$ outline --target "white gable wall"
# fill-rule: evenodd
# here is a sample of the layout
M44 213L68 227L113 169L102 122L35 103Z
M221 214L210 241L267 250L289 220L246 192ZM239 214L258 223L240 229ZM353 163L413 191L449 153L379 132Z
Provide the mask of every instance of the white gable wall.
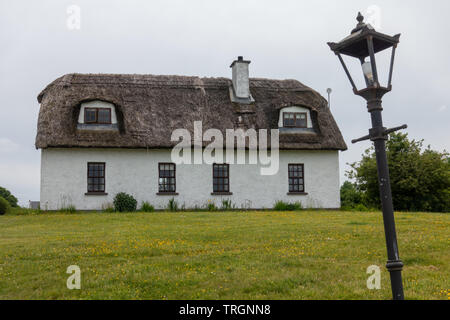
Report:
M176 191L180 194L176 196L165 196L155 195L158 191L158 162L170 162L170 150L114 149L42 149L41 174L41 210L57 210L72 204L78 210L100 210L106 203L112 203L115 193L124 192L132 194L138 201L138 206L144 201L148 201L158 209L165 208L170 198L174 197L180 206L184 205L186 208L205 207L208 201L213 201L220 207L222 199L230 199L237 208L272 208L276 200L291 202L301 201L304 207L315 208L340 208L338 151L280 151L280 165L278 174L273 176L261 176L259 165L230 165L230 191L234 194L229 196L212 196L212 165L176 165ZM106 162L106 196L87 195L87 162ZM288 163L303 163L305 172L305 191L309 195L288 195Z

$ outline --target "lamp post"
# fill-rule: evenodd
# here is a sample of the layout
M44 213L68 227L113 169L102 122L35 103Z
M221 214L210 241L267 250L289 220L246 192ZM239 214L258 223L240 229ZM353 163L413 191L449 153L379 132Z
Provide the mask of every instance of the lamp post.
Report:
M408 127L405 125L390 129L384 128L382 120L382 96L393 89L391 84L395 52L401 34L391 36L377 32L371 25L363 22L364 18L359 12L357 19L358 23L349 36L337 43L328 43L331 49L338 57L353 88L354 94L361 96L367 101L367 107L371 117L372 127L367 135L358 139L352 140L352 143L370 139L374 144L376 155L379 187L383 216L388 260L386 266L390 274L393 300L404 300L401 271L403 264L399 257L396 233L393 207L385 142L389 133ZM387 86L384 87L380 85L375 57L375 54L388 48L392 48L389 73ZM343 59L342 54L359 59L362 67L366 87L358 90Z

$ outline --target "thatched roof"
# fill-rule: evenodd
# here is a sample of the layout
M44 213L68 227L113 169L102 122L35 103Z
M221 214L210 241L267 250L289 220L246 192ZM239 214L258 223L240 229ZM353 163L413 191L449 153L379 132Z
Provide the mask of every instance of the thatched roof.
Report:
M346 145L324 98L315 91L295 80L250 79L250 91L256 103L249 105L231 103L230 96L231 79L222 78L205 78L181 76L131 75L111 74L68 74L57 79L47 86L38 96L38 100L41 104L36 141L36 148L60 147L111 147L134 148L169 148L177 143L170 141L172 131L178 128L185 128L192 132L194 121L203 121L203 133L206 129L215 128L220 130L225 134L226 129L240 128L271 129L278 128L279 109L286 106L297 105L310 108L315 132L280 133L280 149L345 150ZM90 100L102 100L115 104L119 125L119 131L86 131L77 129L77 121L81 103Z

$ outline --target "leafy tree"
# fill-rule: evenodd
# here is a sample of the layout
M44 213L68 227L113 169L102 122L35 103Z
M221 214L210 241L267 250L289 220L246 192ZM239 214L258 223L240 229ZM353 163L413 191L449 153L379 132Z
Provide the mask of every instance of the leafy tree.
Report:
M8 201L11 207L18 207L18 203L17 205L18 199L10 193L10 191L2 187L0 187L0 196Z
M341 207L345 209L353 209L357 207L359 205L363 205L364 201L364 194L359 190L357 188L356 184L349 181L345 181L343 185L342 185L340 189L341 203Z
M423 140L409 140L407 134L395 133L390 135L389 139L386 144L394 207L396 210L450 212L450 163L447 152L432 151L429 145L424 151L423 146ZM357 188L363 192L368 206L380 207L380 202L375 153L373 146L365 151L361 161L351 164L352 169L347 173L349 178L355 179Z
M3 215L7 213L10 209L10 205L8 201L2 197L0 195L0 215Z

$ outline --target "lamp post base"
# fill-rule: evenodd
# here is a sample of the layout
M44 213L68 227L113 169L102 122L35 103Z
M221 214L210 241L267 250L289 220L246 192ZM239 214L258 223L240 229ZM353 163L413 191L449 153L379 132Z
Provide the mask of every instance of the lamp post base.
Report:
M403 291L402 278L401 272L403 267L403 264L401 260L396 260L394 261L388 261L386 265L386 267L388 270L390 274L391 285L392 289L393 300L404 300L404 295Z

